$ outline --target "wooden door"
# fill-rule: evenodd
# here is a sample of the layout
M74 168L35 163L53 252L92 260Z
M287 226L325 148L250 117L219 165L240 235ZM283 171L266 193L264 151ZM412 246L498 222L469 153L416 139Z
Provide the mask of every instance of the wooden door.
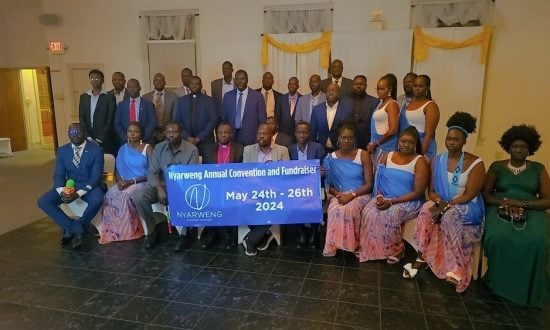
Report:
M11 139L11 143L12 151L19 151L27 149L27 144L23 103L21 92L19 70L15 69L0 69L0 93L0 137L7 137Z

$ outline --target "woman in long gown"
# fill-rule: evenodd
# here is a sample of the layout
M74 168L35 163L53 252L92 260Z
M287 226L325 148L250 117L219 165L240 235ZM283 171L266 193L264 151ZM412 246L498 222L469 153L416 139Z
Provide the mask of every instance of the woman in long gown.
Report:
M469 285L472 275L471 267L473 258L475 244L481 240L483 230L484 206L481 194L485 175L485 169L481 158L462 150L468 135L476 130L476 119L467 113L457 112L451 116L447 123L448 130L445 142L447 151L437 156L432 163L432 174L428 191L430 200L425 203L420 210L414 236L419 251L416 261L405 265L403 274L404 278L413 278L420 267L428 265L437 277L445 279L455 285L457 292L463 292Z
M131 122L127 130L127 134L128 142L120 148L116 160L115 174L116 184L111 187L106 194L104 203L103 216L103 223L99 241L100 244L105 244L110 242L137 239L144 235L144 230L139 220L137 212L131 198L136 191L144 186L147 180L147 172L148 166L152 153L151 147L147 144L143 144L141 140L142 136L142 128L139 122Z
M361 218L361 211L371 198L371 194L373 183L373 171L371 159L366 151L356 148L354 142L355 128L352 124L343 123L338 130L338 141L339 149L326 156L323 164L327 171L326 184L329 188L329 192L332 197L329 204L327 212L328 218L325 244L323 256L335 256L338 249L355 253L359 246L359 233Z
M398 263L404 251L404 244L402 238L402 225L405 221L416 218L424 200L425 191L430 177L430 170L427 161L421 154L421 147L419 134L415 127L411 126L400 132L398 143L398 150L383 157L377 167L375 177L374 194L377 198L372 200L363 208L362 215L359 258L361 262L380 259L386 259L388 263Z
M517 304L539 307L550 300L550 273L549 252L550 240L548 234L548 216L544 211L550 208L550 179L544 165L538 162L527 160L528 156L533 155L541 145L540 136L533 126L520 125L512 127L505 132L499 142L501 146L511 157L507 160L495 161L489 168L483 193L487 207L486 212L486 226L483 242L484 252L488 261L488 269L483 279L493 292Z

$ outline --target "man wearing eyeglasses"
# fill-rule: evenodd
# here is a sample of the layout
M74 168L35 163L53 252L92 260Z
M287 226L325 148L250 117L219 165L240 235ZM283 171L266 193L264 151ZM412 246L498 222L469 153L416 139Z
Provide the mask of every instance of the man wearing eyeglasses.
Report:
M102 178L104 163L103 153L100 147L86 140L86 136L82 125L78 123L72 123L68 129L68 136L71 142L60 147L57 153L54 177L54 187L39 198L38 205L63 231L63 235L59 243L64 246L71 244L74 250L82 245L82 237L94 217L102 206L104 193L100 186ZM60 204L68 204L80 198L88 204L82 216L78 220L73 220L59 208ZM68 181L72 180L75 184L72 190Z
M104 76L100 70L94 69L89 72L89 78L92 89L80 95L79 106L79 120L88 135L87 141L103 147L103 153L108 153L116 155L118 144L118 139L115 134L114 127L114 121L116 105L115 98L107 93L103 88Z

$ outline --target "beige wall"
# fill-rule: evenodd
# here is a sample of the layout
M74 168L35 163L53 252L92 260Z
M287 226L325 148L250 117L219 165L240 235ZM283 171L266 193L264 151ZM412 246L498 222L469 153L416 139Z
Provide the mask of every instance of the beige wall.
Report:
M4 45L5 46L0 47L0 67L7 67L9 63L8 54L8 49L5 45L7 45L8 44L6 27L5 23L4 12L3 10L1 13L0 11L0 45Z

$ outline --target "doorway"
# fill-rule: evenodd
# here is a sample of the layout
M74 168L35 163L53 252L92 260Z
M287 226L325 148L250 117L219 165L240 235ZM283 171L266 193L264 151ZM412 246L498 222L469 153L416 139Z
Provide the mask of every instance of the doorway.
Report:
M0 89L0 98L9 102L0 102L0 117L3 121L0 125L0 138L10 138L12 151L19 151L31 149L46 149L55 150L57 142L51 84L49 68L30 68L28 69L0 69L0 81L8 88Z

